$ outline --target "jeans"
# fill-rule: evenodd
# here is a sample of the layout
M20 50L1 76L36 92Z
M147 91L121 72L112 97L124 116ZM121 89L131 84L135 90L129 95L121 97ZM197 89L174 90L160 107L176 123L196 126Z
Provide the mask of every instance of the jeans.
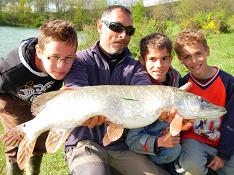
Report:
M217 153L217 149L206 144L195 140L193 139L187 139L182 141L181 146L181 154L179 158L179 165L187 172L193 175L206 175L208 172L207 164L209 163L208 161L214 157ZM225 162L224 166L225 167L221 169L217 171L216 171L218 175L232 175L234 171L234 155L232 155L229 161ZM232 146L234 145L229 145Z

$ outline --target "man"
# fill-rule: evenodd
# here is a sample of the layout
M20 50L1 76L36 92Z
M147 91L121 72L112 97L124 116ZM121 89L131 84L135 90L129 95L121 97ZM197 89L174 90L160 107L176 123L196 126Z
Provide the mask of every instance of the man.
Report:
M132 35L134 34L133 21L131 13L128 9L122 6L110 6L103 12L101 19L97 21L97 29L100 35L100 40L92 47L86 50L77 53L78 58L74 63L69 73L64 79L66 87L74 88L83 86L106 85L147 85L151 84L149 77L141 64L132 58L130 53L127 47ZM69 169L71 174L97 175L120 174L130 175L155 174L166 174L166 172L160 168L155 166L150 160L143 155L140 155L129 151L125 141L127 130L120 139L107 146L103 146L102 140L106 132L107 124L102 124L104 120L102 117L95 117L86 123L89 127L82 126L74 129L72 132L65 145L65 151Z
M5 59L0 59L0 117L5 131L10 129L33 118L31 111L31 101L37 96L45 92L61 89L62 84L62 80L70 69L74 60L78 42L76 32L73 26L70 22L62 20L53 20L55 21L50 21L44 24L40 27L38 38L31 38L21 42L19 48L12 50ZM43 134L38 140L34 150L34 154L31 159L29 165L26 169L26 174L36 175L40 173L40 166L43 154L45 151L44 143L47 135ZM24 173L19 168L16 162L17 148L13 148L5 143L6 164L7 175L18 175Z

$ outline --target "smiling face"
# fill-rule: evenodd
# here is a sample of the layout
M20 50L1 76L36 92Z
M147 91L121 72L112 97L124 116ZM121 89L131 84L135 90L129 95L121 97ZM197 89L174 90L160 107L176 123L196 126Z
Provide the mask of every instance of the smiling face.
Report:
M159 49L161 48L148 48L147 53L144 60L145 60L145 66L147 71L152 78L158 82L165 82L166 80L166 76L171 64L172 58L167 49L165 48Z
M123 51L128 45L130 41L131 37L132 36L127 35L125 31L119 32L115 32L108 28L108 26L102 21L115 22L122 24L125 27L131 26L133 25L133 21L131 15L129 14L124 13L121 9L117 8L113 10L101 20L98 20L97 24L97 28L100 35L100 44L101 46L107 53L112 54L121 54Z
M179 59L181 63L185 65L185 66L192 74L194 76L197 78L199 78L204 77L204 73L205 75L209 69L209 67L207 64L207 58L209 55L209 48L205 47L204 46L202 43L198 42L199 43L196 43L188 45L184 45L181 49Z
M77 45L69 45L65 42L61 41L52 40L50 41L44 45L44 50L40 49L38 45L36 47L36 54L37 52L36 60L36 64L39 70L50 75L53 79L59 80L63 79L65 76L69 71L75 58L76 46Z

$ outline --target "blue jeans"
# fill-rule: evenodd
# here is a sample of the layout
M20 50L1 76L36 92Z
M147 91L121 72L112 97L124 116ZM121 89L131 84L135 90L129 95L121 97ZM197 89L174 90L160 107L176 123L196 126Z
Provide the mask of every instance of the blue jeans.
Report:
M181 153L179 159L179 165L186 171L192 174L193 175L206 175L208 171L207 165L208 163L208 159L214 157L217 153L217 149L206 144L193 139L187 139L182 141L181 146ZM229 161L225 162L224 168L221 169L217 171L217 175L232 175L234 171L234 155L232 155ZM229 145L232 146L234 145Z
M180 154L181 150L181 148L180 144L179 144L172 148L166 148L164 147L160 148L160 150L159 154L150 156L150 158L154 163L158 165L172 162L178 158ZM161 131L162 131L168 127L169 125L168 123L164 121L159 121L158 119L158 121L154 123L148 132L152 135L160 135Z
M160 148L160 153L155 156L150 156L150 158L154 163L158 165L172 162L176 160L179 156L181 151L181 147L180 144L176 145L175 147L171 148Z

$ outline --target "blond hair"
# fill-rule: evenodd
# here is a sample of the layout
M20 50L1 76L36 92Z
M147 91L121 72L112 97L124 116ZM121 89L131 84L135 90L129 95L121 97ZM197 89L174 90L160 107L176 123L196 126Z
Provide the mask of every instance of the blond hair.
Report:
M201 30L197 30L187 29L177 35L175 42L175 44L174 48L177 55L180 56L182 54L181 52L184 46L189 45L194 45L200 43L206 48L208 49L209 48L205 36Z
M57 20L48 21L41 26L39 30L38 43L40 49L44 50L44 48L45 44L52 40L66 42L67 45L76 46L77 48L78 43L77 34L73 24L70 22L65 20L61 20L57 19Z

